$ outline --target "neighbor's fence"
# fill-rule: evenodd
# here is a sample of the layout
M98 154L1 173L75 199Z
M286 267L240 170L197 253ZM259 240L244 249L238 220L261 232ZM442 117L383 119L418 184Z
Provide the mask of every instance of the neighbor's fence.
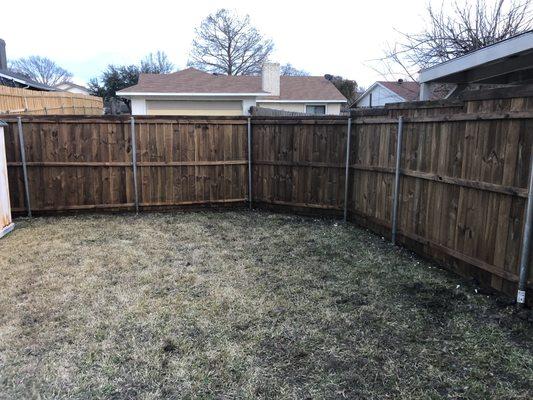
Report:
M80 115L103 115L103 103L102 99L98 97L66 92L47 92L0 86L0 114L46 115L67 115L71 114Z
M254 117L251 121L251 187L253 204L341 215L346 210L348 218L389 237L392 229L393 203L397 197L397 240L411 249L447 265L465 276L473 276L483 283L513 295L516 289L533 138L533 113L529 111L510 112L466 113L468 104L441 115L436 109L414 111L400 107L382 112L369 111L366 115L353 115L350 128L345 117L312 118L306 117ZM129 117L23 117L22 123L30 202L33 211L75 210L95 208L134 209L135 196L131 121ZM173 118L141 117L134 122L140 207L176 206L194 204L245 203L249 187L247 118ZM26 211L23 167L17 121L9 118L6 134L12 208L14 212ZM403 118L400 151L398 196L394 196L399 116ZM529 276L533 277L533 263L529 259Z

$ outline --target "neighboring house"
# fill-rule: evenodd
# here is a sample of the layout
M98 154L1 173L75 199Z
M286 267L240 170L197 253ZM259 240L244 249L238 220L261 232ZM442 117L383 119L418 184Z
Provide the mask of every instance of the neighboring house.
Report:
M452 97L464 90L478 89L488 86L522 85L533 83L533 31L529 31L494 44L484 47L460 57L444 62L420 71L419 79L421 84L420 100L430 100L434 87L445 84L457 86Z
M71 82L63 82L59 84L54 86L57 90L64 91L77 94L90 95L90 94L89 90L85 87Z
M27 89L41 91L58 91L55 88L35 81L30 79L25 76L6 69L0 69L0 85L3 86L13 87Z
M397 81L377 81L366 90L355 102L351 107L382 107L388 103L393 103L413 101L418 100L419 96L420 85L416 82L399 80Z
M280 76L279 64L265 63L261 76L232 76L211 74L192 68L169 74L141 74L138 84L119 91L117 95L131 100L132 115L248 115L251 107L255 106L279 110L301 112L312 114L340 114L341 106L346 103L346 99L331 82L322 77L296 76Z
M7 61L5 45L5 41L0 38L0 86L5 86L22 88L43 91L56 91L57 89L47 85L40 83L28 78L21 74L8 70L7 65Z

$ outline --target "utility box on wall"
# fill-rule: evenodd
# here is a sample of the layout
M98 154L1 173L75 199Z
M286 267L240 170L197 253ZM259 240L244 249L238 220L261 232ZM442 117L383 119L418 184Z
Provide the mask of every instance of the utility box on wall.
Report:
M4 128L7 124L0 120L0 238L7 234L13 229L14 225L12 221L11 214L8 179L6 155L5 149Z

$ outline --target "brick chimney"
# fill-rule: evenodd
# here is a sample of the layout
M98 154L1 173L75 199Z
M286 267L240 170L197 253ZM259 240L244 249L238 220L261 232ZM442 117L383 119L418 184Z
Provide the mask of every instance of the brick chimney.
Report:
M0 39L0 70L8 69L7 68L7 62L5 46L6 45L4 40L2 39Z
M280 63L267 63L269 62L263 64L262 71L262 90L268 92L275 97L280 95Z

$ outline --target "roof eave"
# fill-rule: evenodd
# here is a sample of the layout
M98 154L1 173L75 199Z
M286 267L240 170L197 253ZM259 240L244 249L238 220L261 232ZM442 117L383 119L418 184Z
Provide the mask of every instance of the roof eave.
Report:
M312 103L310 102L317 103L347 103L347 100L335 99L324 100L318 99L285 99L281 100L269 99L262 99L260 98L256 101L266 103Z
M263 92L259 93L214 93L180 92L123 92L119 91L115 93L117 96L128 97L149 97L153 96L168 97L174 96L177 97L217 97L252 97L263 96L267 94Z
M490 62L521 52L526 51L532 48L533 38L533 30L523 34L479 49L467 54L419 71L419 77L420 83L430 82L446 76L466 70Z

